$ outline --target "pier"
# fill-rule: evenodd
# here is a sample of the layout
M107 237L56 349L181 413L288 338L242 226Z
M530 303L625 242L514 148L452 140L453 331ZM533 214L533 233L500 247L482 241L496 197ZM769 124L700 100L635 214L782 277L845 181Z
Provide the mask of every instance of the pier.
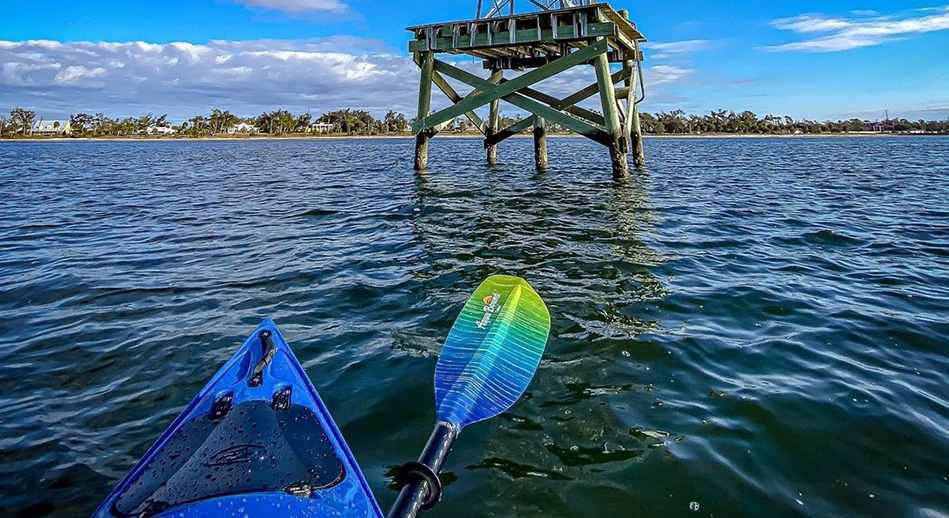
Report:
M638 106L644 97L641 43L646 40L624 10L616 10L608 4L584 0L530 0L531 12L520 13L515 10L515 0L478 1L477 18L409 27L414 36L408 47L420 69L418 113L411 127L416 137L415 170L427 170L430 139L456 118L464 116L483 134L488 163L494 165L497 160L497 146L506 139L533 128L536 167L542 171L548 167L547 144L547 125L552 123L602 144L609 150L614 177L627 177L629 169L628 156L632 152L634 165L645 165ZM591 84L564 98L542 92L539 83L586 64L592 67ZM483 63L488 77L481 77L440 58L446 55L474 57ZM501 100L527 112L531 116L505 128L499 126ZM433 113L431 107L433 86L438 88L453 104ZM474 88L464 97L445 79L449 78ZM600 112L579 106L582 102L595 96L599 97ZM475 111L486 106L487 119Z

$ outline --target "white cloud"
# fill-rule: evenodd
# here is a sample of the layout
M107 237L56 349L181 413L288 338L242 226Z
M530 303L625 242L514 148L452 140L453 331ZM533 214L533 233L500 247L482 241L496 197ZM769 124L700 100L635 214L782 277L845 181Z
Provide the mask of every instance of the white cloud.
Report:
M419 70L411 59L377 40L340 36L311 40L212 41L205 44L184 43L110 42L0 41L0 114L19 106L33 109L47 118L62 118L78 112L100 112L119 117L166 112L175 120L183 120L215 108L228 109L243 117L282 107L298 113L308 110L318 114L326 110L350 107L367 109L380 116L391 108L413 116L417 100ZM650 99L662 98L673 84L689 77L695 70L667 63L646 68L645 79ZM596 81L592 67L578 67L543 82L541 88L553 95L565 96ZM463 58L456 65L483 76L482 64ZM433 99L436 109L448 103L437 91ZM591 107L599 106L595 97L588 102ZM507 112L517 109L506 105ZM458 84L458 91L468 91Z
M0 42L0 111L8 111L15 106L31 107L52 116L63 116L80 111L104 111L119 115L132 115L147 112L171 113L173 117L188 117L215 107L230 109L243 115L254 115L266 109L284 107L298 111L356 107L382 111L392 108L407 111L414 106L417 96L417 68L408 57L400 56L379 41L349 37L299 41L256 41L240 42L214 41L201 45L186 43L155 44L144 42L86 42L64 43L46 41Z
M322 12L341 13L346 12L350 9L345 2L338 0L233 0L234 2L251 7L285 12L295 14L311 12Z
M853 26L854 22L841 19L825 18L821 16L807 15L802 15L796 17L776 20L772 21L771 25L779 29L792 31L800 33L826 32L845 29Z
M76 83L83 78L94 78L103 76L106 72L105 68L98 67L94 68L90 68L80 65L72 65L64 68L59 71L54 78L54 82L61 84L71 84Z
M656 59L662 59L674 56L690 54L710 49L716 44L717 41L701 39L686 40L656 43L646 43L644 46L649 58Z
M918 12L934 12L932 11L916 11L914 15L899 17L883 17L848 19L826 17L822 15L805 15L771 21L771 25L778 29L803 34L826 34L818 37L772 46L762 47L762 50L773 52L836 52L877 45L912 35L945 30L949 30L949 7L935 9L936 14L919 15Z
M692 74L695 70L669 65L655 65L645 70L643 75L647 85L659 85L677 82Z
M713 43L712 40L694 39L669 42L655 43L646 43L648 49L655 50L670 54L675 54L690 53L709 49Z

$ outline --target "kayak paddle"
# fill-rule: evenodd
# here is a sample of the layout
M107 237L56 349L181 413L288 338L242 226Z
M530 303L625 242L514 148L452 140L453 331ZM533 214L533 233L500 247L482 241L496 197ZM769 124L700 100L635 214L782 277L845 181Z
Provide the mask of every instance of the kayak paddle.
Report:
M494 417L509 409L523 394L539 365L550 329L550 315L539 295L522 279L510 276L492 276L482 283L467 302L450 331L438 360L434 381L438 422L419 460L404 465L396 478L401 490L388 518L413 518L423 509L430 509L440 500L441 484L438 476L459 433L467 425Z

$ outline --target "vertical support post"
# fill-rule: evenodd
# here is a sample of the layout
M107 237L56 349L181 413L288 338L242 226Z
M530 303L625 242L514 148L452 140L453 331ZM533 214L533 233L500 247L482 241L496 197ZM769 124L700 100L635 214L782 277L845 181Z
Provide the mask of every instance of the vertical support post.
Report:
M487 137L491 137L495 135L499 128L499 101L494 101L490 103L490 113L488 121L488 126L485 133ZM493 166L497 164L497 144L488 146L487 151L487 161L489 165Z
M490 110L485 136L489 138L495 135L499 129L499 115L500 100L495 100L490 103ZM487 146L487 159L488 165L493 166L497 165L497 145ZM494 69L489 77L489 81L496 84L500 82L503 76L503 69Z
M537 170L542 172L548 170L548 158L546 121L541 117L535 115L533 118L533 130L534 140L535 162Z
M415 171L425 171L428 166L428 158L429 142L434 132L434 128L427 128L424 122L426 117L431 113L432 81L434 66L434 52L428 51L416 54L416 61L421 69L418 105L418 121L422 122L422 128L416 136Z
M616 102L616 95L611 76L609 61L606 54L601 54L595 59L594 63L606 130L612 139L609 147L614 178L626 177L628 173L628 142L625 140L619 118Z
M645 166L645 157L642 134L640 116L636 100L637 96L638 69L636 61L630 60L626 60L625 64L630 70L630 74L625 83L629 90L627 106L627 118L625 131L633 156L633 162L636 167L641 167Z

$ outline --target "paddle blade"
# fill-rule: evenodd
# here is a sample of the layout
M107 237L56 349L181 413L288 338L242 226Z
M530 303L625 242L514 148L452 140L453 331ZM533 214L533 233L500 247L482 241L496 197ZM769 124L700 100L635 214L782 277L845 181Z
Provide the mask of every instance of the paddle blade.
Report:
M435 377L435 389L438 418L461 427L496 416L510 408L524 393L540 362L550 330L549 312L538 294L522 279L509 276L492 276L482 283L465 305L449 333L438 361Z

